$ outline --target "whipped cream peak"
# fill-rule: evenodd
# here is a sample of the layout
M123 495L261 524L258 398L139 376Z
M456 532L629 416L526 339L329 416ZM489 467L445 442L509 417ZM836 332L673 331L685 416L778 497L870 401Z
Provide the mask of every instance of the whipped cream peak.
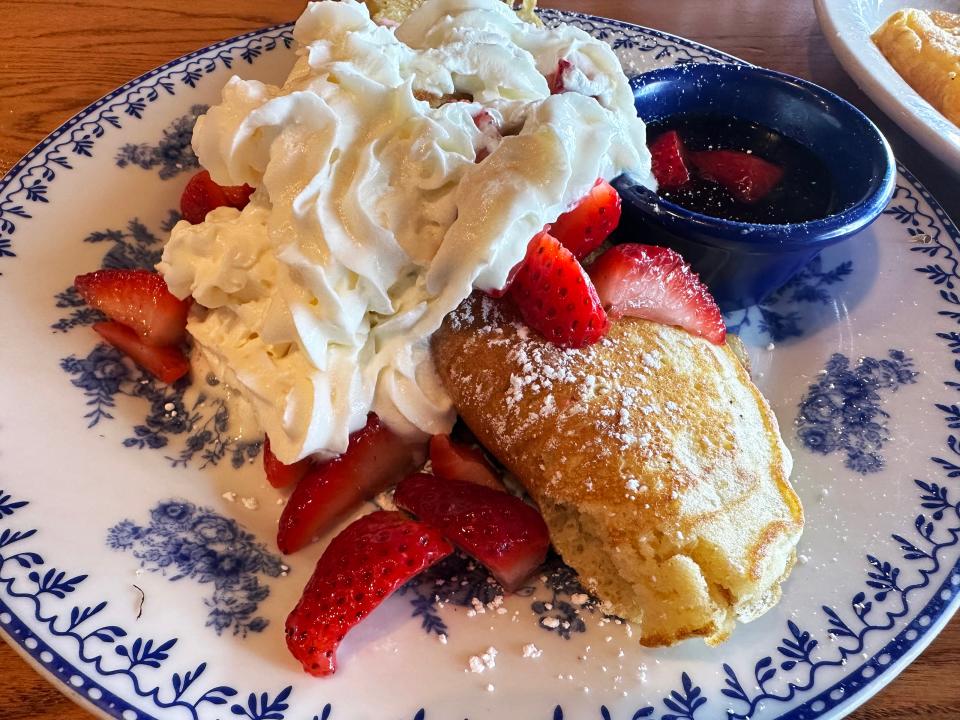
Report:
M159 266L173 294L197 300L187 328L216 373L249 401L277 456L287 464L310 454L328 458L346 450L349 433L362 427L370 410L397 432L414 437L449 431L455 414L430 358L429 339L447 314L475 290L502 288L533 236L579 200L600 177L610 179L628 170L652 184L643 123L636 117L629 85L611 48L573 26L546 28L524 23L500 0L428 0L395 29L377 26L361 2L310 2L294 28L298 59L280 87L234 77L223 88L221 101L197 121L192 144L202 164L221 185L249 184L257 189L244 211L219 207L197 226L182 222L174 228ZM568 62L563 93L551 95L550 80L562 58Z

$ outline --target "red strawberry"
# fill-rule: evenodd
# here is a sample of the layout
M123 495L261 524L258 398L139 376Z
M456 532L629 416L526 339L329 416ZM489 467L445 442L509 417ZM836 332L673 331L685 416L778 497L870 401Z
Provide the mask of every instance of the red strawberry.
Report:
M174 345L182 341L191 300L180 300L170 293L164 280L159 274L147 270L105 269L75 277L74 287L87 303L108 315L111 319L128 326L138 333L143 342L152 346Z
M327 531L346 514L396 483L416 466L417 449L390 431L375 414L370 413L365 427L351 434L347 451L338 457L311 467L295 488L281 515L278 533L278 547L284 553L293 553L311 543L313 539Z
M429 455L433 472L439 478L445 480L462 480L485 486L495 490L505 490L503 485L481 449L452 441L449 435L438 434L431 437L429 448Z
M597 341L607 332L608 321L592 283L574 256L547 232L541 232L531 241L523 264L508 293L518 308L525 322L548 339L561 346L580 347Z
M603 179L598 179L595 185L586 196L582 198L574 208L563 214L550 226L549 232L580 261L602 244L619 223L621 212L621 200L615 189Z
M679 188L687 184L690 180L690 175L684 159L686 151L683 143L677 131L673 130L664 133L651 143L649 147L652 158L652 171L660 190L670 190Z
M708 151L688 153L689 160L705 180L715 182L725 188L735 199L745 203L755 203L762 199L780 182L784 173L783 169L753 154L731 150L712 150Z
M604 307L614 319L627 315L681 327L716 344L725 342L726 329L719 309L707 288L679 254L669 248L631 243L612 246L591 265L590 272Z
M515 590L545 559L550 543L548 529L538 511L518 498L477 484L455 480L442 480L431 475L419 473L406 478L398 485L394 498L396 504L439 529L458 547L475 558L488 569L507 591Z
M523 260L510 270L507 279L502 288L498 289L493 289L485 291L488 296L495 298L500 298L505 296L509 291L512 286L515 279L520 270L523 265Z
M355 520L333 539L320 558L299 602L286 620L286 644L294 657L301 662L305 671L315 676L331 675L336 671L336 650L346 633L392 593L417 574L448 556L453 549L439 531L428 525L407 518L399 512L377 511Z
M248 203L255 189L247 184L236 186L220 186L225 196L227 205L241 211Z
M559 59L557 69L552 77L548 77L551 94L559 94L566 91L564 77L574 67L572 63L565 59Z
M484 109L478 112L473 118L475 124L481 135L480 146L476 153L475 162L481 162L494 151L502 140L502 134L500 129L490 112Z
M263 448L263 461L266 477L271 486L275 488L283 488L297 483L308 471L312 464L308 457L290 465L283 464L272 452L269 439L265 436Z
M190 369L190 362L178 347L159 347L147 345L131 328L116 322L101 322L93 325L93 329L112 345L128 356L164 383L173 383L188 373Z
M181 216L193 225L203 222L208 212L218 207L229 206L240 210L244 208L254 190L249 185L233 186L221 186L212 180L208 171L202 170L191 177L182 194L180 202Z

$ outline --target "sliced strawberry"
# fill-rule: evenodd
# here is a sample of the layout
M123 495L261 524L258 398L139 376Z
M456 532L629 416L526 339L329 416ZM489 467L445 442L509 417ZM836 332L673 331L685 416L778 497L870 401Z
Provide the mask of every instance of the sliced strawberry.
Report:
M615 189L603 179L598 179L593 188L574 208L560 216L550 227L549 232L554 237L580 261L602 244L619 223L621 212L621 200Z
M688 153L688 158L703 179L717 183L726 189L735 199L745 203L755 203L763 199L782 179L784 172L782 168L753 154L734 150L713 150Z
M481 134L479 147L476 152L475 162L481 162L494 151L502 140L502 133L493 116L490 112L484 109L480 111L473 117L475 125Z
M561 346L580 347L597 341L607 332L608 321L592 283L574 256L547 232L541 232L531 241L524 261L508 293L518 308L525 322L548 339Z
M272 453L269 438L265 436L263 448L263 461L266 477L271 486L278 489L290 486L298 482L308 471L313 463L308 457L290 465L284 464Z
M504 490L503 484L481 449L452 441L449 435L438 434L431 437L429 448L429 455L433 472L439 478L445 480L458 480L470 482L497 490Z
M690 180L690 175L684 157L686 151L683 143L677 131L673 130L662 134L648 146L652 157L652 171L660 190L671 190L679 188L687 184Z
M559 94L566 91L565 84L565 75L571 71L574 67L572 63L565 59L559 59L557 68L553 76L548 78L551 94Z
M227 205L236 209L241 210L247 205L255 189L247 184L237 186L220 186L224 193Z
M669 248L631 243L613 246L602 254L591 266L590 273L602 302L612 318L619 318L625 315L681 327L716 344L725 342L726 329L719 309L709 291L679 254Z
M281 515L278 533L278 546L283 553L293 553L311 543L313 539L327 531L346 514L393 485L416 466L417 449L390 431L375 414L370 413L365 427L351 434L347 451L338 457L311 467L295 488Z
M506 590L515 590L545 559L550 543L547 526L538 511L518 498L477 484L455 480L444 480L419 472L403 480L396 489L394 500L397 505L441 530L457 547L474 557L490 571Z
M93 325L93 329L108 342L163 382L172 383L186 375L190 369L190 362L178 347L159 347L147 345L131 328L116 322L101 322Z
M428 525L407 518L399 512L376 511L354 521L335 537L320 558L299 602L286 620L286 641L291 654L301 662L305 671L315 676L331 675L336 671L336 650L346 633L391 594L414 576L448 556L453 548L440 532Z
M493 289L485 291L488 296L495 298L500 298L505 296L509 291L518 273L523 265L523 260L512 268L508 274L507 279L502 288L498 289Z
M181 196L180 205L182 217L193 225L203 222L208 212L218 207L229 206L241 210L246 206L254 189L245 184L240 186L222 186L213 181L208 171L202 170L194 175L188 182Z
M183 340L191 299L180 300L170 293L162 276L154 272L141 269L104 269L95 272L77 276L74 281L75 288L87 303L108 315L111 319L128 326L138 333L144 343L154 346L173 345Z

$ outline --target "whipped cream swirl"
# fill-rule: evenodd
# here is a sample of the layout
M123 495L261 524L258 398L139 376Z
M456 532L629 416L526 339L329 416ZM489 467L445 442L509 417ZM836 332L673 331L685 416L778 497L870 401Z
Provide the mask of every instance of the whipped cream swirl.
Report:
M501 289L535 233L575 204L600 177L610 179L625 171L650 178L644 125L635 115L631 90L612 49L573 26L546 28L524 23L500 0L429 0L394 30L374 24L363 3L326 1L310 3L294 28L299 57L282 87L233 77L222 90L222 101L197 121L192 144L202 164L221 185L249 184L258 188L244 211L219 207L199 225L176 225L158 267L175 295L197 300L187 328L217 374L250 402L279 459L288 463L310 454L328 458L346 450L349 433L362 427L371 409L398 433L414 436L449 431L455 415L430 358L429 339L447 314L474 290ZM568 92L551 94L549 80L562 58L573 64L563 73Z

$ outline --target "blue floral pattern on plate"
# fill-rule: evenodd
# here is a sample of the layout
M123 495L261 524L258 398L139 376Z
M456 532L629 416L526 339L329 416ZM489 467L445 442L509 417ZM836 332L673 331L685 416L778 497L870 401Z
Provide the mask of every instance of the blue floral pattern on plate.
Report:
M164 574L172 581L188 578L200 583L213 585L212 596L204 603L210 608L208 623L219 634L230 628L234 634L245 636L249 632L261 632L270 623L266 618L254 615L260 602L269 596L269 588L260 582L258 575L277 577L285 569L280 560L251 534L243 530L236 521L183 500L170 500L159 504L150 511L150 521L145 527L130 520L123 520L110 529L107 536L107 545L116 550L129 552L148 570Z
M164 241L136 217L128 222L125 230L109 229L94 231L83 238L83 242L93 244L104 243L110 245L101 262L101 268L125 269L152 268L160 261ZM52 324L51 328L58 332L66 332L77 327L88 326L106 319L102 313L88 306L72 285L54 296L56 307L70 310L69 314ZM171 210L160 228L162 234L167 234L180 218L176 211Z
M890 350L887 358L879 360L871 357L861 358L854 367L843 354L836 353L829 359L817 382L810 385L800 405L796 422L798 438L808 450L825 455L839 451L846 452L845 467L860 473L878 472L884 465L884 457L878 452L890 438L886 420L890 414L881 407L881 390L894 392L903 385L915 383L918 374L913 368L913 361L900 350Z
M74 170L79 159L92 157L95 144L109 132L122 129L128 121L141 120L148 108L162 98L175 95L178 87L195 88L202 79L222 68L233 69L238 60L251 64L263 55L279 48L290 48L293 43L292 26L286 25L255 32L199 50L147 73L129 85L109 94L93 106L52 133L0 180L0 260L16 257L13 247L13 239L22 221L31 219L36 208L48 203L47 195L50 185L62 172ZM16 187L7 187L15 181Z
M197 720L205 706L220 706L239 693L233 687L222 685L204 688L198 684L208 668L205 662L186 672L175 672L159 684L151 686L159 670L166 667L178 641L176 637L160 640L139 636L115 624L98 624L98 618L108 606L106 600L91 606L74 606L67 612L51 610L51 606L73 594L89 577L84 574L74 575L54 567L41 571L46 562L41 554L24 548L21 543L36 537L37 529L15 530L5 526L0 533L0 586L9 598L28 601L33 607L34 621L44 627L51 637L72 641L86 670L81 671L53 652L47 644L33 638L27 649L42 661L45 652L68 672L71 679L97 685L79 673L86 672L104 677L125 676L130 680L133 691L139 698L152 702L156 710L177 709L187 717ZM30 503L0 490L0 526ZM98 688L94 698L104 710L119 708L118 714L129 705L108 690ZM26 628L11 612L5 601L0 600L0 622L14 635L20 635ZM269 702L267 694L249 693L250 707L259 708ZM285 697L290 694L287 687L279 694ZM259 714L259 720L266 720L265 714Z
M427 634L448 635L448 626L441 614L442 608L448 605L470 608L472 613L496 612L504 591L486 569L469 558L458 553L426 571L402 588L398 594L409 595L413 617L420 619L421 627ZM537 597L537 587L531 585L517 589L513 595L533 598L530 607L540 629L554 633L565 639L570 639L572 634L585 632L587 628L582 616L584 612L592 614L599 611L600 603L581 583L575 571L555 556L550 558L537 575L550 596ZM611 617L611 621L620 623L620 619Z
M191 146L193 129L196 119L209 108L205 105L193 105L188 113L176 119L164 130L161 138L155 146L145 143L134 144L130 143L123 145L118 152L114 162L119 167L135 166L148 170L159 166L158 172L160 179L169 179L182 172L199 169L199 164Z
M186 398L190 380L185 378L171 385L160 382L107 343L99 343L84 357L71 355L61 359L61 368L72 377L72 385L83 390L86 397L88 427L92 428L102 421L115 419L112 413L118 395L147 400L148 410L142 422L132 428L133 434L122 441L127 448L167 449L172 438L183 438L182 445L175 455L166 456L173 466L186 466L199 455L202 467L216 465L227 456L235 468L256 458L262 443L239 440L228 432L229 418L227 403L217 393L201 392L191 402ZM111 245L100 265L105 268L152 268L160 259L163 241L136 218L128 222L126 230L106 229L90 233L83 241L87 243L105 243ZM79 327L88 326L105 319L101 312L87 306L72 286L56 295L55 306L71 310L51 326L53 330L64 333ZM167 233L180 218L172 209L160 227ZM204 382L211 388L219 383L215 378L207 377Z
M818 255L802 270L760 304L730 313L726 318L728 331L738 334L753 326L764 336L775 342L801 337L806 333L808 321L806 312L812 307L828 305L834 297L830 293L843 284L853 273L853 262L849 260L843 261L824 271L822 257Z

